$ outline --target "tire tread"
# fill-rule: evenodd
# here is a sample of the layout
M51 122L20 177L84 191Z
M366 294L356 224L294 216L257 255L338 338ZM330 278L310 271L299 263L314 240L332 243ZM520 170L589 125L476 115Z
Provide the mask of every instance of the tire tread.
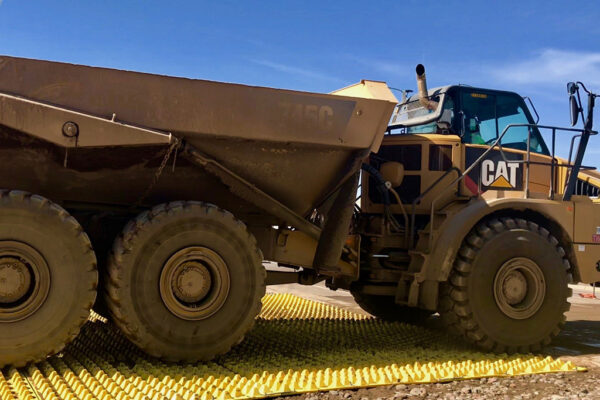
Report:
M120 235L116 238L110 255L106 276L104 292L111 319L124 334L139 347L147 353L165 360L179 362L207 361L227 352L235 345L241 341L246 333L251 330L255 323L255 318L260 312L262 305L261 300L265 293L266 270L262 266L263 257L255 238L247 229L245 224L233 216L233 214L212 204L196 201L175 201L158 205L147 211L141 213L127 224ZM124 306L124 299L120 294L120 290L124 285L122 273L126 263L127 256L135 246L139 245L138 240L140 234L151 226L170 216L180 215L184 213L194 213L203 214L210 218L216 218L222 223L240 233L254 250L254 259L256 279L259 284L256 295L253 299L251 313L253 317L246 320L242 328L243 334L238 340L222 343L199 357L190 354L189 358L176 357L161 351L159 345L144 327L139 328L129 322L128 308Z
M537 343L517 348L511 348L499 343L488 337L478 324L470 309L467 289L469 276L473 268L472 262L483 244L504 231L516 229L528 230L537 234L553 245L557 253L563 260L565 267L564 273L570 275L571 268L564 250L560 245L557 239L546 229L533 222L520 218L505 217L500 219L492 219L480 224L474 229L476 238L468 237L462 244L447 282L440 291L440 305L439 310L442 322L450 333L457 334L479 347L487 351L504 352L531 352L540 351L546 345L559 333L565 322L565 315L557 324L550 334L540 339ZM569 310L570 304L567 299L573 293L569 287L565 292L567 296L563 308L564 313Z

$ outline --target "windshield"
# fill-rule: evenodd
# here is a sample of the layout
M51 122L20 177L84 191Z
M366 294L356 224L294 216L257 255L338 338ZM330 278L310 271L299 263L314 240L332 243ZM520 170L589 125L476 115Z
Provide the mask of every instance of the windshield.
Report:
M435 133L441 129L450 129L453 121L453 108L454 104L451 99L443 94L430 96L429 99L438 103L436 110L431 110L423 106L419 101L418 96L412 96L407 102L399 104L395 113L392 118L390 127L394 129L401 129L401 134Z
M501 142L502 146L519 150L527 151L528 143L531 151L548 155L549 152L537 127L515 126L506 128L510 125L528 125L534 122L526 112L526 107L522 98L516 94L501 92L488 92L477 89L465 89L461 94L461 107L464 118L464 126L463 143L489 145L495 142L500 135L504 133Z
M403 133L428 133L436 131L436 125L435 121L440 117L442 110L442 106L444 99L444 95L434 95L427 97L439 104L435 110L431 110L423 106L419 101L418 95L415 95L405 102L398 105L395 113L392 118L390 126L394 128L402 128Z

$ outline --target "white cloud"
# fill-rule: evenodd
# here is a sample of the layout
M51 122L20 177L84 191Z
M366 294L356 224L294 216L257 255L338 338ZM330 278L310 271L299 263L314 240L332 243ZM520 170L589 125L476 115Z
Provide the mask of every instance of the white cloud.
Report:
M583 82L591 89L599 89L600 83L600 52L567 51L556 49L546 49L525 60L491 68L491 75L500 81L523 84L541 85L562 83L578 80Z
M344 82L344 81L336 77L325 74L318 71L284 64L272 62L267 60L254 59L250 59L250 61L256 64L264 66L277 71L293 75L296 75L312 79L316 79L329 81L336 82Z

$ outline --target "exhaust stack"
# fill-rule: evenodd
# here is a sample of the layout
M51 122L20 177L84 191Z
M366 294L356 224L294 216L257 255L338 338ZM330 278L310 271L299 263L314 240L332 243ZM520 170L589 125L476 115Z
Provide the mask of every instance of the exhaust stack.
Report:
M437 102L433 101L428 98L428 93L426 81L425 68L422 64L417 64L416 69L417 83L419 95L419 100L420 104L430 110L435 110L439 104Z

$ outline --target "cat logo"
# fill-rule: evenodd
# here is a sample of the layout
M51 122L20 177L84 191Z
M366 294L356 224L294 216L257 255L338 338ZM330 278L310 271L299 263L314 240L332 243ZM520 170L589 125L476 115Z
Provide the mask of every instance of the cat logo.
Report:
M497 150L488 150L484 148L467 146L466 151L465 166L468 167L476 163L478 164L470 171L465 179L465 185L468 190L474 194L482 193L488 190L523 190L524 180L522 163L524 158L522 153L511 152L507 152L503 154ZM481 157L485 154L485 158L481 161Z
M519 188L519 183L517 178L519 174L520 163L501 160L496 161L487 159L482 162L481 169L481 182L483 186L491 189L504 190L514 190Z

